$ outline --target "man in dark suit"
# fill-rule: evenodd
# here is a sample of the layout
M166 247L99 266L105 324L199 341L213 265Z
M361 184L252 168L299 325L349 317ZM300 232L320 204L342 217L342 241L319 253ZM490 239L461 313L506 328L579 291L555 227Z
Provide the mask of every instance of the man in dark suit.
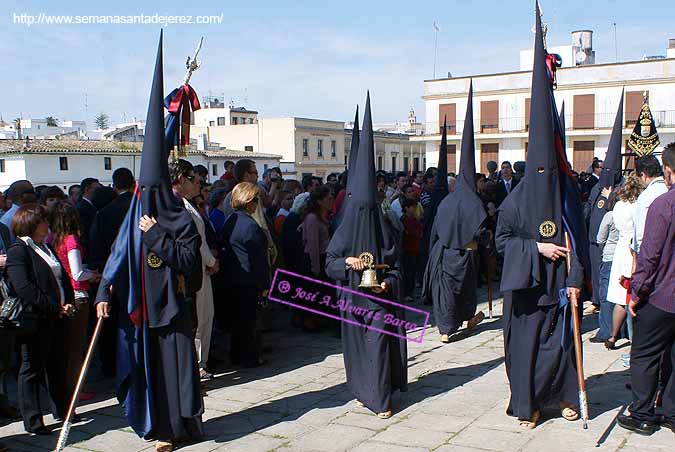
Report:
M498 208L507 196L508 196L518 183L518 181L513 176L512 164L508 161L504 161L501 166L501 177L498 181L496 187L496 205Z
M598 182L604 166L603 161L595 157L590 167L591 173L588 178L583 181L580 185L581 189L582 198L584 201L588 199L591 191Z
M97 210L91 200L95 189L101 185L96 178L84 178L80 185L80 191L81 195L76 205L80 218L80 232L81 242L85 252L83 260L85 264L89 263L90 256L89 239L90 232Z
M131 171L126 168L119 168L114 171L112 176L113 182L113 187L118 196L109 204L101 210L96 212L89 231L91 260L92 265L98 267L102 270L110 254L110 251L113 244L131 203L135 186L135 179Z
M126 168L118 168L112 174L113 186L118 195L111 203L96 213L90 232L90 264L102 271L110 255L112 247L132 201L135 184L135 179L131 171ZM114 376L116 372L117 328L116 310L111 310L112 321L104 322L99 344L101 352L102 370L105 376Z

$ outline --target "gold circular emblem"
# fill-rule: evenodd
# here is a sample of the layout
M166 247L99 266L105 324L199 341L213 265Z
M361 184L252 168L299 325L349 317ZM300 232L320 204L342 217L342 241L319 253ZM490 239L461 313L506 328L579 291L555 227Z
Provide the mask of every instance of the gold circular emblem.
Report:
M597 206L600 210L601 209L604 207L605 203L606 202L602 199L598 201Z
M147 263L150 268L156 269L161 267L163 262L154 252L150 252L147 257Z
M555 223L551 220L547 220L542 222L539 228L540 235L544 238L551 238L555 236L557 232L557 228Z

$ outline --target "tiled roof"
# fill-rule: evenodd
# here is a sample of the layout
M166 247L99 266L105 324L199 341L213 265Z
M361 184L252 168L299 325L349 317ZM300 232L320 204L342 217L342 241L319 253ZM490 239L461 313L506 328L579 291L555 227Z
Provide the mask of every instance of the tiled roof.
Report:
M0 139L0 155L15 154L101 154L141 154L143 142L126 142L103 140L33 139L29 140ZM228 149L222 149L199 151L191 144L188 148L188 155L203 155L209 158L257 158L282 159L280 155L253 152Z

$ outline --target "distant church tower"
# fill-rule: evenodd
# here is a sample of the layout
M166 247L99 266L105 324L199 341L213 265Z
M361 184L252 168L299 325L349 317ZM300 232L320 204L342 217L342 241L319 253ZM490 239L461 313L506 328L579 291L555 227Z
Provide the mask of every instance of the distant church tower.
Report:
M408 121L410 126L411 126L417 123L416 116L414 109L411 106L411 108L408 115Z

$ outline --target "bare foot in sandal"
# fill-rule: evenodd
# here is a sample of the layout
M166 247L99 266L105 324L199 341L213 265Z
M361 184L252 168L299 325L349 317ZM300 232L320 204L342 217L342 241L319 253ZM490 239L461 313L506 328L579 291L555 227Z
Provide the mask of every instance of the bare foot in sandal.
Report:
M173 450L173 443L170 442L158 441L155 446L155 451L158 452L172 452Z
M529 430L534 429L537 425L537 424L541 417L541 412L537 411L531 416L533 417L529 420L519 420L520 426L524 428Z
M560 402L561 415L565 419L569 421L575 421L579 419L579 413L574 406L566 402Z
M378 418L382 419L386 419L390 418L393 414L394 413L390 410L387 410L389 411L379 413L377 414Z

